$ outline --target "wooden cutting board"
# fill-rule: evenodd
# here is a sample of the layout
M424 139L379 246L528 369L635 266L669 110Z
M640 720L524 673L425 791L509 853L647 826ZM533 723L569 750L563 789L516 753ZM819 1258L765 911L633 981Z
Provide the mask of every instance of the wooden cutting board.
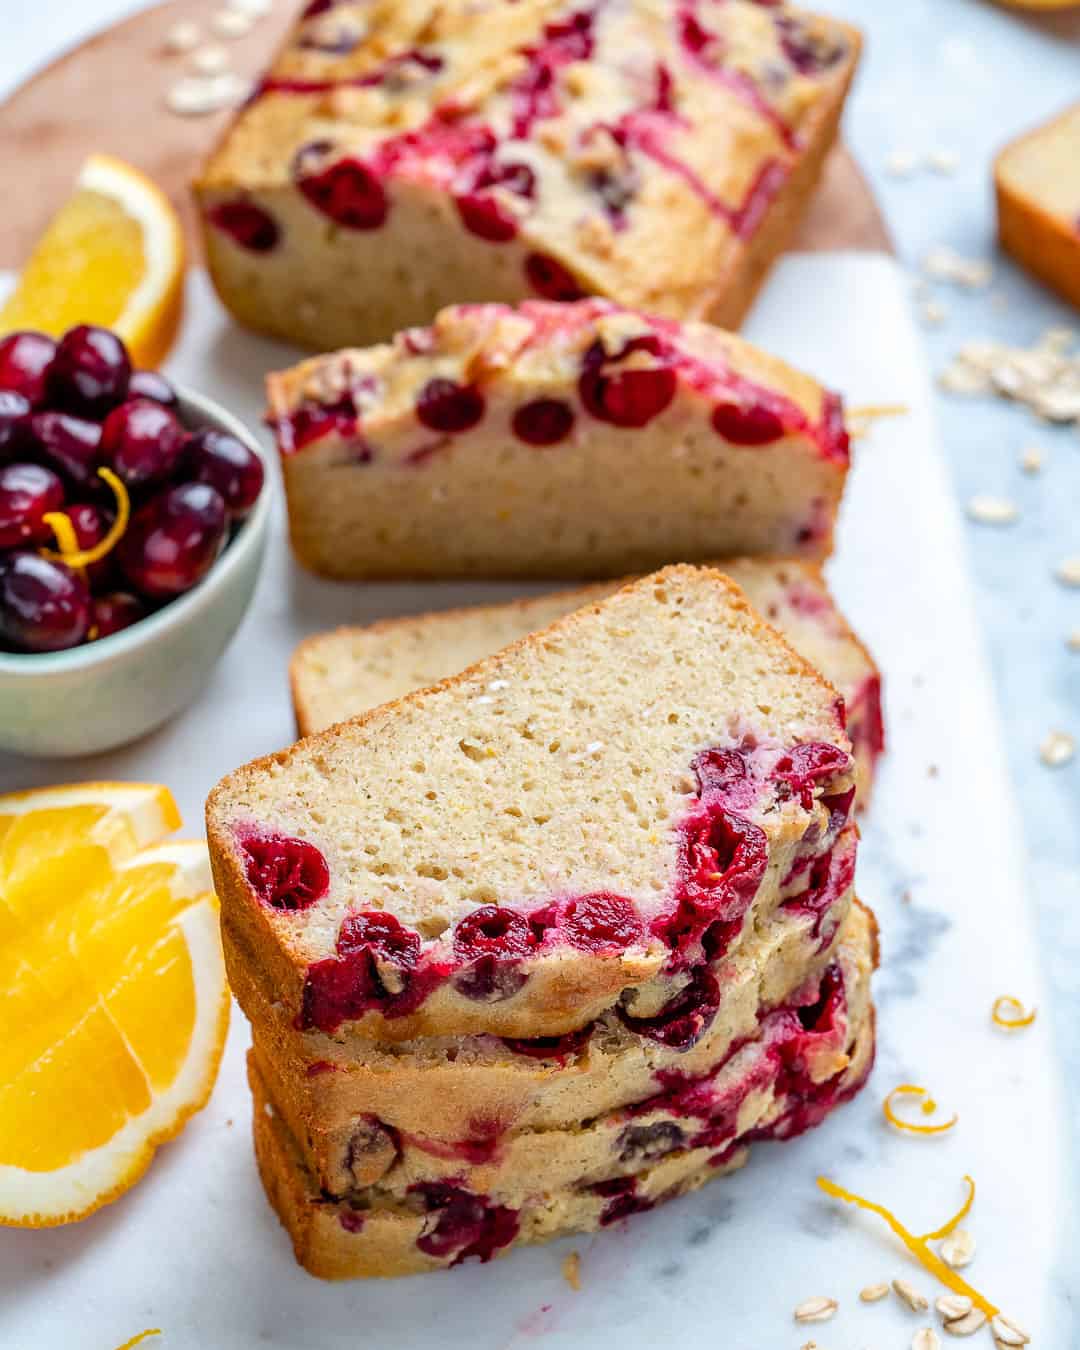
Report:
M165 52L165 35L174 24L188 19L200 25L209 40L226 48L238 73L254 76L266 65L299 8L299 0L276 0L274 10L241 39L225 40L211 36L210 19L222 7L222 0L171 0L129 18L76 47L33 76L0 106L0 180L5 186L4 212L0 213L0 267L18 268L57 206L66 198L83 159L94 150L112 153L142 168L168 192L185 216L191 238L195 239L186 187L198 163L222 131L229 114L184 118L168 112L164 95L184 73L187 58ZM891 243L875 200L849 152L841 146L832 154L821 186L795 245L802 250L865 249L891 251Z

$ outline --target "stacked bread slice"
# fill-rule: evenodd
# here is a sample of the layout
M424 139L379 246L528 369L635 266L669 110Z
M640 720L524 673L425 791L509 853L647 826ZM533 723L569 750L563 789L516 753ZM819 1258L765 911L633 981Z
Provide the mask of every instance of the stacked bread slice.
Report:
M675 566L597 598L438 684L404 695L229 775L209 798L207 823L231 980L251 1024L256 1153L267 1190L306 1268L323 1276L404 1274L496 1255L517 1244L611 1223L741 1164L752 1140L789 1137L816 1123L862 1084L874 1054L869 975L877 959L874 920L854 899L854 763L837 692L760 620L735 585L713 569Z

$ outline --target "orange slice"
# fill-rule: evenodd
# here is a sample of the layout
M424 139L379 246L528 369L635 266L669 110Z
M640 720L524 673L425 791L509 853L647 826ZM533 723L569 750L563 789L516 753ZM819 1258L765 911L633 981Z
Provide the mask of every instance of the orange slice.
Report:
M158 365L173 344L181 317L185 258L184 238L179 218L168 198L149 178L123 161L104 155L92 155L82 167L74 192L51 221L20 276L17 288L0 311L0 333L30 327L58 336L74 324L91 323L115 330L127 343L136 366Z
M35 1227L79 1220L129 1189L145 1171L157 1146L176 1135L189 1117L206 1103L216 1078L228 1023L229 1000L205 844L165 839L181 823L172 797L162 786L90 783L0 797L0 1224Z

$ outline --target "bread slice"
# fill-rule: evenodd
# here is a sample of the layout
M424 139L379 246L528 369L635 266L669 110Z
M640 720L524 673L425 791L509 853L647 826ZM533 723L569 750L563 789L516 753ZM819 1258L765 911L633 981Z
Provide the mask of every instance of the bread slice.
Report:
M684 986L688 968L732 950L784 906L811 905L825 883L842 890L851 878L834 876L854 792L853 767L838 694L755 615L737 587L716 571L679 566L642 579L522 640L435 687L413 693L236 771L217 786L207 803L207 830L229 961L246 965L271 1002L280 1002L300 1026L393 1042L440 1034L559 1035L586 1025L620 1000L635 1017L653 1016Z
M300 1147L268 1094L257 1055L248 1064L253 1091L256 1153L266 1191L291 1237L298 1260L312 1273L330 1278L406 1274L500 1255L514 1246L607 1225L699 1185L745 1161L745 1146L757 1139L787 1139L816 1124L861 1087L874 1060L874 1019L868 984L876 958L873 923L865 911L855 909L813 1008L778 1010L763 1019L760 1035L702 1074L660 1076L654 1094L629 1108L572 1129L511 1136L485 1161L437 1158L399 1143L398 1161L379 1184L332 1195L319 1188Z
M741 554L827 557L850 458L840 399L813 380L718 328L653 318L594 299L567 306L529 301L515 310L501 305L456 306L441 312L430 328L402 332L389 344L317 357L268 378L269 414L281 453L293 548L303 565L331 577L543 576L613 577L670 563Z
M504 646L617 589L618 583L597 583L589 587L500 604L432 612L313 635L298 645L290 664L290 682L299 735L305 736L450 676ZM710 563L738 583L755 609L842 694L847 712L847 730L856 764L856 806L863 808L868 804L876 761L884 746L880 674L869 652L847 623L828 590L821 568L815 563L775 559L729 559Z
M1051 121L1011 142L997 157L994 174L1000 242L1029 271L1080 308L1080 101Z
M740 320L775 255L791 240L833 142L861 43L856 29L782 4L734 0L700 9L632 0L616 5L577 4L572 0L431 0L348 8L313 1L201 172L195 186L211 274L223 301L242 323L320 349L381 340L405 326L426 322L445 303L599 294L678 317L704 317L733 326Z

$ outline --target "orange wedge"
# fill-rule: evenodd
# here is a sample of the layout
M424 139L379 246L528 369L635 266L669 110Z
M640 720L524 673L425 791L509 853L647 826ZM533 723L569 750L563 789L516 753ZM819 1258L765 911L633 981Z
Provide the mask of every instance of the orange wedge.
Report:
M105 782L0 796L0 1223L35 1228L79 1220L129 1189L145 1171L158 1145L176 1135L189 1117L206 1103L218 1072L228 1023L229 999L205 844L166 840L181 822L171 795L160 786Z
M83 165L74 192L51 221L22 272L17 287L0 312L0 334L17 329L36 329L58 336L75 324L90 323L113 329L127 342L136 366L158 366L173 344L181 317L185 260L184 238L179 218L168 198L148 177L123 161L104 155L92 155Z

